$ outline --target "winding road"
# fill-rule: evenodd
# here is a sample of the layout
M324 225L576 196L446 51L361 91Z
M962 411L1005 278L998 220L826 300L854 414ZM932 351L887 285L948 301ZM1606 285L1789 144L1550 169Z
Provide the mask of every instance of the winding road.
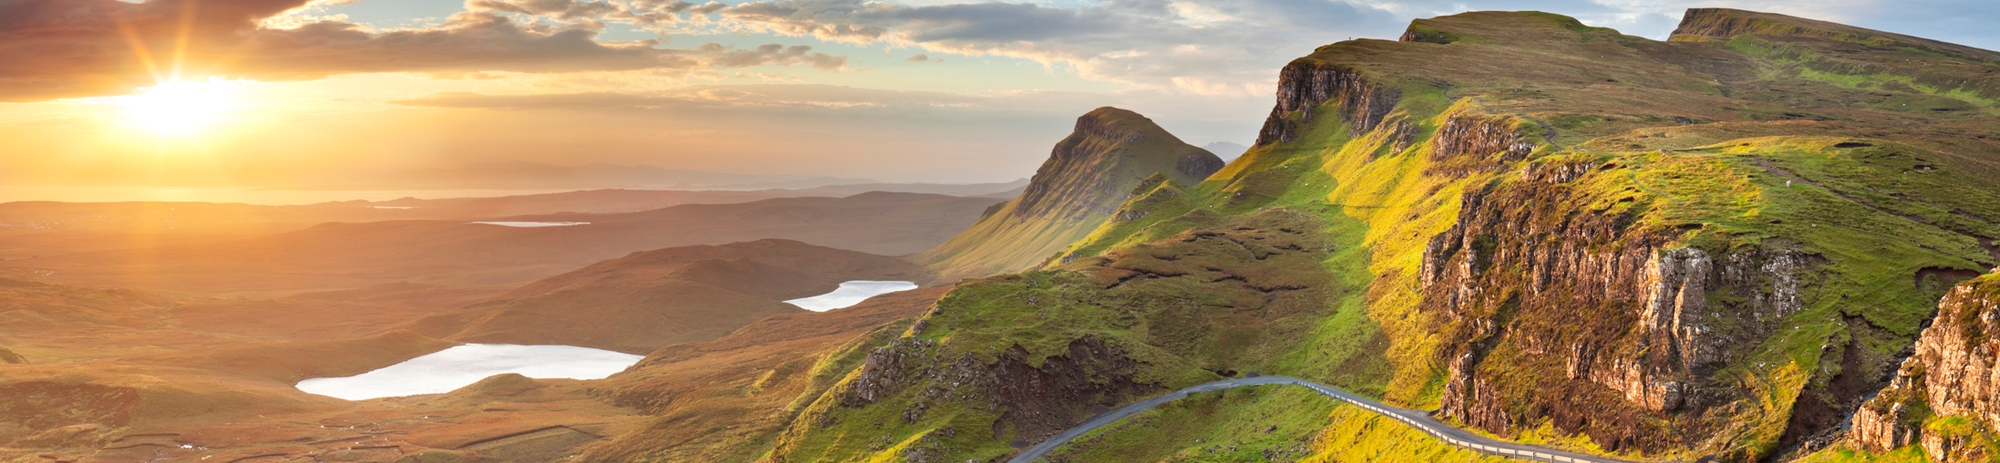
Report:
M1090 431L1167 402L1185 397L1193 393L1223 390L1243 386L1285 384L1307 387L1323 395L1338 399L1402 422L1455 446L1491 455L1534 461L1572 463L1631 463L1625 460L1555 450L1483 437L1433 420L1425 412L1388 406L1323 384L1289 377L1262 376L1218 381L1197 385L1128 405L1092 418L1028 449L1007 461L1011 463L1031 463L1058 447Z

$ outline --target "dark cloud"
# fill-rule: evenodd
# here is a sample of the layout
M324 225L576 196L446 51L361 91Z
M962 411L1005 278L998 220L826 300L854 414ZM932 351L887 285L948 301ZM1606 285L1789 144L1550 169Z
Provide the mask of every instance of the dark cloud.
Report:
M846 69L846 58L799 47L768 46L745 50L710 45L695 49L661 49L656 41L602 42L597 39L606 24L595 18L633 12L632 5L645 6L645 14L700 14L720 10L722 4L640 0L618 4L564 0L472 0L467 6L481 10L456 14L441 26L426 29L375 32L354 23L320 20L289 29L260 28L259 21L308 5L308 0L156 0L136 4L111 0L0 0L0 101L24 101L127 93L181 69L184 77L216 75L263 80L310 79L336 74L370 72L424 72L461 73L483 71L549 72L650 69L690 72L701 69L773 65L806 65L829 72ZM553 16L566 22L557 26L512 20L495 12Z

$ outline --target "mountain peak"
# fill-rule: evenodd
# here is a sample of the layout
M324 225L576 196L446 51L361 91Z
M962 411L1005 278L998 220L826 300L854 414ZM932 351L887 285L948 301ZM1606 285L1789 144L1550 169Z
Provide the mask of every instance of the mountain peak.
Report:
M1198 183L1223 167L1225 163L1212 153L1184 142L1139 113L1114 107L1100 107L1079 117L1074 132L1056 144L1021 195L981 219L974 227L919 257L951 276L974 276L1029 268L1092 231L1116 211L1132 189L1149 176L1162 175L1184 186Z
M1112 197L1130 190L1130 183L1156 172L1166 173L1184 186L1196 183L1223 167L1222 160L1206 150L1186 144L1147 118L1135 112L1108 106L1096 109L1079 117L1074 132L1055 146L1049 159L1038 170L1020 199L1015 214L1030 216L1084 213L1111 214L1122 198Z

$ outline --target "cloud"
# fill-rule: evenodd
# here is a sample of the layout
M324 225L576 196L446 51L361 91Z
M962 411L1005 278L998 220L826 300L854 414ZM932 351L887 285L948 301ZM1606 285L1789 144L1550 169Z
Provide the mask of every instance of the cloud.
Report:
M0 101L27 101L127 93L177 74L190 78L217 75L264 80L312 79L336 74L378 72L420 72L459 75L480 71L557 72L656 69L675 76L713 68L802 65L828 71L848 70L845 57L813 52L809 47L769 45L746 50L712 44L692 49L661 48L652 40L622 42L598 40L606 24L592 17L631 12L635 4L656 13L717 11L722 5L653 0L632 0L617 4L566 0L470 0L480 11L459 12L437 27L379 32L355 23L329 19L287 22L286 28L266 27L263 20L344 0L207 0L154 0L136 4L113 0L0 0L0 71ZM553 15L570 21L556 25L514 21L495 10Z
M901 111L929 108L1008 110L1024 109L991 104L995 98L940 92L887 90L816 84L739 84L735 85L693 85L645 93L589 92L558 94L493 95L457 92L437 94L417 99L391 102L403 106L471 109L566 109L599 111L642 110L681 112L699 111L756 110L766 112L777 110L822 112L826 110L873 108Z
M934 59L923 53L919 53L904 59L908 62L916 62L920 63L925 62L942 62L944 59Z
M654 27L679 23L686 16L704 16L724 8L728 5L715 1L699 4L676 0L621 0L599 1L551 0L465 0L467 11L493 11L529 15L562 22L590 19L604 19L646 27Z
M728 67L739 68L771 64L782 65L795 65L804 64L823 71L839 71L847 68L846 57L830 55L818 52L811 52L812 47L803 45L785 46L778 44L766 44L753 49L737 49L714 43L707 43L697 49L711 57L711 63L717 67Z
M1154 0L1112 0L1075 8L1060 8L1028 3L979 3L915 6L864 0L773 0L746 3L716 11L717 22L740 32L761 32L859 44L880 43L974 56L1006 56L1033 60L1054 68L1072 69L1086 79L1123 83L1138 89L1167 90L1189 94L1267 96L1278 68L1291 59L1311 52L1315 47L1367 32L1394 37L1402 25L1382 10L1329 0L1220 0L1201 2Z

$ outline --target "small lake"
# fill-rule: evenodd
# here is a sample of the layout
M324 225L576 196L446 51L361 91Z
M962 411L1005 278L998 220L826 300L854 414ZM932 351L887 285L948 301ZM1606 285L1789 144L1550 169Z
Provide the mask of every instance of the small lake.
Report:
M821 312L853 306L871 297L888 293L917 289L918 285L908 281L877 281L855 280L841 283L838 288L832 292L816 296L783 301L810 311Z
M468 223L475 224L494 225L510 227L525 227L529 228L538 227L554 227L587 225L591 222L521 222L499 221L479 221Z
M351 377L306 379L295 386L305 392L350 400L356 400L449 392L497 374L516 373L535 378L600 379L619 372L641 360L642 356L582 347L552 345L465 344Z

